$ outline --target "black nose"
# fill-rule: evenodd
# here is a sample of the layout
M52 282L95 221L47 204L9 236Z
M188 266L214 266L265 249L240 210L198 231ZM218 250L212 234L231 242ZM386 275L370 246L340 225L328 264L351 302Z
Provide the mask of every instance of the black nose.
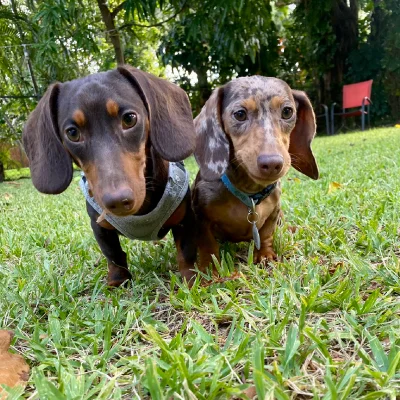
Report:
M134 198L132 190L128 188L124 188L113 192L104 194L102 198L103 203L106 208L113 213L120 214L125 214L130 211L133 207L134 203Z
M257 160L257 164L260 171L263 175L272 175L280 173L283 167L283 157L280 155L264 155L266 154L258 156Z

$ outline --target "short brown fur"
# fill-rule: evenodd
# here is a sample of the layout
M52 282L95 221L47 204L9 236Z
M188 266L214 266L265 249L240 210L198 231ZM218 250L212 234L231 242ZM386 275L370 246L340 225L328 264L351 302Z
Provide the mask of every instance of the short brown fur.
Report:
M56 194L63 192L69 185L73 176L72 160L76 162L83 170L89 186L89 193L106 213L121 217L135 214L144 215L156 208L167 186L169 162L183 160L193 152L195 145L195 134L189 100L185 92L176 85L128 65L112 70L64 83L56 83L50 86L27 121L23 134L24 146L29 159L33 184L41 193ZM185 278L192 276L196 253L193 229L194 215L190 206L190 190L188 189L183 200L158 233L161 238L171 229L177 246L180 271ZM126 253L122 250L116 229L99 215L88 201L86 206L96 240L108 261L109 268L107 281L110 286L118 286L131 277L128 267ZM132 124L125 124L121 110L136 114Z
M249 111L255 111L257 108L257 104L254 98L255 97L251 97L246 99L242 102L243 107L247 109Z
M310 146L311 141L315 134L315 119L311 104L304 93L291 90L283 81L273 78L249 77L236 80L215 91L195 121L197 136L197 144L195 155L200 167L193 189L193 206L196 216L198 232L199 270L205 270L212 261L212 254L219 258L219 241L241 242L252 240L252 225L248 221L248 207L228 190L219 178L224 172L236 188L245 193L252 194L259 192L267 186L274 183L277 185L269 196L263 199L256 207L258 218L256 225L259 232L261 243L260 249L255 251L255 262L274 260L278 257L273 248L273 235L281 214L280 206L281 186L280 180L287 172L291 164L291 158L295 158L294 167L314 179L318 177L318 170ZM247 110L247 119L242 121L235 120L235 114L242 106ZM291 118L283 119L283 107L292 108L293 114ZM266 169L262 160L275 160L274 168ZM250 91L256 91L258 95L250 98L244 96ZM296 102L299 104L296 117Z
M284 102L286 100L283 97L279 96L275 96L271 98L270 104L271 108L278 109L279 109Z
M111 117L116 117L118 116L119 108L118 104L113 100L112 99L108 99L106 104L106 108L108 113Z
M78 126L80 127L84 127L86 122L86 119L84 114L82 110L78 109L73 113L73 119Z

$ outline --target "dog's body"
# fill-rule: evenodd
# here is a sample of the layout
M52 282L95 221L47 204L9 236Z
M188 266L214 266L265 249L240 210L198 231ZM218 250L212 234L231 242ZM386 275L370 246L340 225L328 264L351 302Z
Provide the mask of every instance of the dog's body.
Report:
M121 248L117 230L107 219L107 215L119 217L148 215L156 209L171 178L169 174L171 162L182 160L194 152L195 136L190 105L186 93L173 84L131 67L124 66L112 71L90 75L84 78L64 83L56 83L49 88L29 118L23 133L24 146L29 159L33 184L42 193L57 194L63 192L72 181L72 160L84 171L88 194L104 213L98 211L87 201L87 210L91 220L91 225L97 241L108 262L108 285L118 286L131 277L125 253ZM196 256L193 231L194 217L190 203L190 192L188 187L182 195L182 201L169 214L156 237L161 238L171 229L177 247L179 268L183 277L190 279Z
M260 243L255 255L255 261L277 259L273 247L273 236L280 213L280 180L287 172L292 165L301 172L314 179L318 179L318 169L311 150L310 144L315 134L315 117L310 103L304 92L292 91L286 83L278 79L253 76L232 81L223 87L216 89L195 121L197 137L195 156L200 168L193 190L193 206L197 220L199 257L199 270L205 270L212 260L211 255L219 255L219 240L234 242L257 240L257 230L259 234Z

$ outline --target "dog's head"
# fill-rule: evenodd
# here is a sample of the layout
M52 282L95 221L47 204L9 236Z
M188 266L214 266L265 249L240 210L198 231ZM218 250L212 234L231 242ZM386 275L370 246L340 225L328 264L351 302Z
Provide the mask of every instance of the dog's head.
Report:
M276 181L286 174L291 165L304 174L314 179L318 179L318 169L310 145L316 131L315 118L311 103L304 92L292 90L283 80L258 76L238 78L215 90L195 121L197 139L195 156L200 166L200 172L203 179L208 180L219 179L231 162L243 168L254 182L265 186Z
M33 184L40 192L54 194L62 193L72 181L72 159L85 172L90 189L96 200L103 208L116 215L127 215L136 213L142 205L146 194L145 172L146 164L146 150L150 144L164 160L175 161L184 159L193 152L195 145L195 135L190 105L186 93L178 87L164 80L129 66L124 66L115 70L91 75L84 78L64 83L57 83L50 86L36 108L31 114L24 129L23 142L30 164Z

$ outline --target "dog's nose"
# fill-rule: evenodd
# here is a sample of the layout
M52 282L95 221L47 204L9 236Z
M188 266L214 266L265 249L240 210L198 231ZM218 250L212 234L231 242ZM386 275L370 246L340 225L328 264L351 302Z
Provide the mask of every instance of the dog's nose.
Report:
M283 157L279 155L264 155L266 154L258 156L257 160L257 164L260 171L263 175L274 175L280 173L283 167Z
M118 214L125 214L133 208L134 204L134 199L133 192L130 188L125 188L113 192L104 194L102 198L102 202L107 209L113 213Z

